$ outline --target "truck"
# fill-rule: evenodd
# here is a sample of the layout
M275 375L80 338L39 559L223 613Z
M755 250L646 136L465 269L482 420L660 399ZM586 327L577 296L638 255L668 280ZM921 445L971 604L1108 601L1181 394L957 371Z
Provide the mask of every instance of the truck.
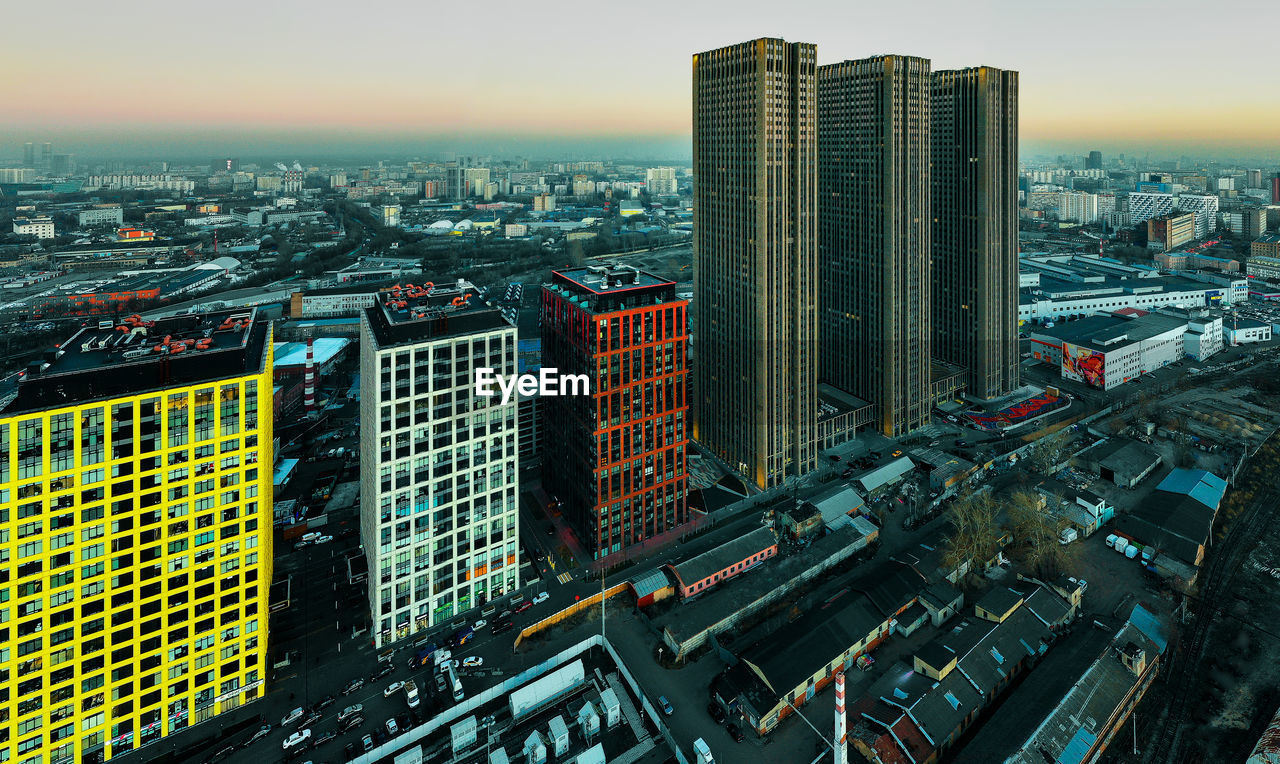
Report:
M704 739L700 738L694 741L693 747L695 754L695 761L698 764L714 764L714 760L710 748Z
M466 644L474 635L474 629L469 626L463 628L454 634L452 638L452 644L457 647L460 647Z
M1059 536L1059 544L1066 545L1071 543L1078 539L1078 531L1074 528L1067 528L1062 530Z

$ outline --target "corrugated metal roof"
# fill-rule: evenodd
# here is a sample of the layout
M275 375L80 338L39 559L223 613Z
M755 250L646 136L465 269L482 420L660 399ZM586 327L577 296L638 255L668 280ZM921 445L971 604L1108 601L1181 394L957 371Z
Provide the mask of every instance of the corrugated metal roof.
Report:
M1211 509L1217 509L1225 493L1227 485L1225 480L1204 470L1179 468L1174 470L1157 486L1158 490L1188 495Z
M1056 760L1058 764L1080 764L1089 753L1097 739L1096 735L1080 727Z
M643 598L671 585L665 573L659 569L655 569L637 576L629 581L636 593L637 598Z

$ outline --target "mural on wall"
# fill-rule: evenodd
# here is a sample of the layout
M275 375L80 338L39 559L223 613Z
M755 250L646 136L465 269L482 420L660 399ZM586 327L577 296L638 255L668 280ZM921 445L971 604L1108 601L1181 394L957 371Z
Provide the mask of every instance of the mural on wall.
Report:
M1064 376L1100 388L1105 388L1104 369L1105 357L1102 352L1064 342L1062 371Z

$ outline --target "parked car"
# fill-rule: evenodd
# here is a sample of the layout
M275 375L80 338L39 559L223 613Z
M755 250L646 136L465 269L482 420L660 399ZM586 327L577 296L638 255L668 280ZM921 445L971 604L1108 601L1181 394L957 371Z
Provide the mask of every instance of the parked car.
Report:
M303 708L299 707L289 712L286 716L282 718L281 723L282 727L291 725L301 719L304 713Z
M531 608L534 604L530 601L525 601L516 607L514 611L517 614L522 613Z
M389 735L392 736L399 734L399 728L396 719L392 718L385 721L385 726Z
M263 724L258 729L246 742L245 745L253 743L269 734L272 729L271 724Z
M315 539L313 543L316 545L320 545L328 543L333 541L334 537L331 535L322 535Z
M498 617L497 619L499 622L508 619L513 615L512 611L508 609L504 609Z
M479 656L468 656L462 661L462 666L471 668L475 667L479 667L483 665L483 658Z
M305 729L292 733L283 743L283 750L287 751L301 746L311 739L312 734L310 729Z
M434 676L437 689L440 693L448 693L448 683L443 673L436 673Z
M350 681L342 690L341 694L346 695L362 688L365 684L365 680L362 678L358 678Z
M479 631L488 625L488 621L484 619L480 619L475 622L471 628L475 631Z
M300 720L299 724L304 727L309 725L320 719L322 715L321 711L311 710L305 714L303 718Z
M322 710L336 702L336 696L332 695L328 695L315 703L313 707L316 710Z
M406 699L407 703L410 708L416 708L420 703L419 693L415 682L411 681L407 681L405 687Z
M348 761L355 758L357 751L355 742L347 742L344 747L344 758Z
M550 597L549 593L543 592L535 596L532 601L533 606L541 603L547 601Z
M396 681L387 687L384 691L384 697L389 697L394 694L401 691L404 688L405 682L401 681Z
M357 715L350 717L340 724L340 731L345 733L357 728L363 724L365 720L362 714L357 714Z
M709 713L715 723L722 724L726 721L727 717L725 712L722 707L715 703L709 703L707 707Z
M659 706L665 715L670 716L674 714L674 710L669 700L664 696L659 696L657 700Z
M315 737L313 745L318 746L337 738L338 734L337 730L328 730Z
M319 532L310 532L305 534L301 538L301 542L312 542L321 537L323 534Z
M735 742L741 743L744 739L744 735L739 727L735 724L729 724L727 727L728 732Z
M386 665L378 671L372 676L372 680L375 681L379 680L388 675L394 671L394 667L390 665Z
M371 750L374 746L372 735L366 734L362 738L361 742L364 751L367 752Z
M511 629L514 625L512 620L506 619L495 624L492 630L493 635L499 634Z
M363 709L362 704L354 704L345 708L338 714L337 721L341 723L352 717L361 713Z

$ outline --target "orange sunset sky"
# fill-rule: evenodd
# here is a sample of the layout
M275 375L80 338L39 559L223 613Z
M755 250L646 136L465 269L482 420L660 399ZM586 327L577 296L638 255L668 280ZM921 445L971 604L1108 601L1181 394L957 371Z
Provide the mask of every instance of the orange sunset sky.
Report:
M985 64L1021 71L1021 134L1025 150L1240 151L1263 157L1280 155L1280 71L1269 43L1280 20L1280 3L1188 0L1079 0L1075 3L798 1L778 2L454 2L386 0L380 3L224 2L209 4L141 1L114 3L58 1L12 4L3 13L9 30L0 51L0 156L13 155L19 142L52 140L72 151L79 144L124 148L300 140L312 145L471 139L587 141L590 146L646 140L688 154L691 53L765 35L817 43L820 64L886 52L928 56L936 69Z

